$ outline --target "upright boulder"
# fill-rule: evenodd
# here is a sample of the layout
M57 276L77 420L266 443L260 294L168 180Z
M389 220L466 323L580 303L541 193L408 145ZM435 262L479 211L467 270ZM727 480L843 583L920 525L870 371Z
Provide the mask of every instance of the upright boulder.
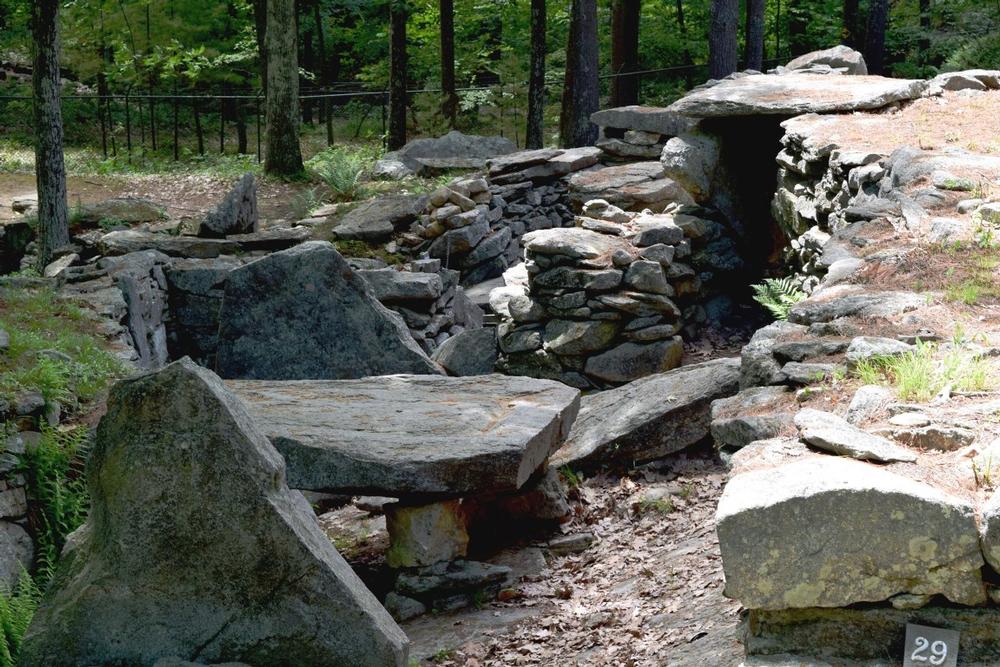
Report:
M413 339L401 317L378 302L364 279L354 272L330 243L309 242L285 251L267 256L232 271L228 278L220 314L217 372L224 378L285 380L302 379L344 379L401 373L420 374L440 374L441 370L424 353Z
M255 176L251 173L246 173L213 211L209 212L199 226L198 235L203 237L218 238L236 234L247 234L259 231L259 219L257 201Z
M70 538L58 571L25 637L20 664L27 666L128 665L152 666L161 658L179 656L202 663L236 661L252 665L353 665L378 667L407 665L407 639L320 530L306 501L286 486L284 460L258 430L244 408L215 375L184 358L159 371L120 382L111 392L108 414L101 421L87 473L93 508L86 524Z
M868 69L863 56L860 52L843 45L839 45L828 49L810 52L791 60L786 66L788 70L803 70L812 68L818 65L824 65L836 70L842 70L845 74L854 75L868 75Z

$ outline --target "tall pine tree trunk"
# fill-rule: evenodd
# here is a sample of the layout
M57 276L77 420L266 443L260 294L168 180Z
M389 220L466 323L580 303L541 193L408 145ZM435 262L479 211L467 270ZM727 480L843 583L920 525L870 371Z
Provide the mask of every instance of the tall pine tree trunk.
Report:
M737 33L739 0L712 0L709 42L710 52L709 63L710 77L714 79L720 79L736 71L737 67Z
M599 73L597 15L597 0L572 0L560 127L561 145L566 148L592 145L597 139L598 129L590 120L590 116L599 109Z
M641 0L614 0L612 6L612 22L611 67L614 74L625 74L638 71L639 30L640 24ZM629 75L612 78L609 106L614 107L638 104L639 80L638 75Z
M864 55L870 74L879 75L884 73L885 50L885 36L888 24L889 10L889 0L871 0L869 8L868 25L865 43Z
M844 0L843 7L842 42L845 45L858 50L862 45L862 32L859 20L860 13L859 4L859 0Z
M440 0L439 4L440 24L440 42L442 101L442 114L448 123L448 127L452 129L456 127L458 100L456 89L454 27L454 0Z
M299 100L299 75L297 62L295 0L267 0L267 20L266 43L267 73L266 121L267 129L267 152L265 166L266 173L282 175L295 175L304 170L299 140L300 115Z
M388 150L397 150L406 144L407 70L406 33L408 8L405 0L390 0L389 5L390 73L389 84Z
M745 68L762 71L763 65L765 23L765 12L766 0L746 0L745 56Z
M545 70L547 17L546 12L546 0L531 0L531 51L529 80L526 143L526 148L541 148L544 143Z
M44 268L51 260L53 251L69 243L66 179L63 151L63 130L60 103L60 87L58 13L60 0L35 0L32 4L32 27L35 50L33 68L36 174L38 201L38 269Z
M302 64L305 71L315 74L315 55L313 41L313 30L307 30L303 32L303 45ZM302 111L304 123L311 125L313 124L313 114L314 100L308 99L302 101Z

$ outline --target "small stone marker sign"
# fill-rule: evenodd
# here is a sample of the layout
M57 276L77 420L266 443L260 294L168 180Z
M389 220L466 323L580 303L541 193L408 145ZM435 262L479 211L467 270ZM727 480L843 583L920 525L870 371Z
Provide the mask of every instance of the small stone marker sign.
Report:
M959 632L955 631L912 624L907 624L904 654L904 667L957 667L957 661L959 645Z

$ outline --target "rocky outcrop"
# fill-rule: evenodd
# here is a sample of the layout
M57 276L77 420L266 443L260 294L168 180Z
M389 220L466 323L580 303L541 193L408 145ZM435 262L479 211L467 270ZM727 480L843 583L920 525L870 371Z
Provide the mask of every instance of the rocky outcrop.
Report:
M330 243L310 242L292 249L267 256L231 271L227 278L221 312L216 366L221 376L228 378L276 379L338 379L397 373L441 373L439 369L416 344L401 317L382 306L373 296L367 283L352 270Z
M552 466L589 466L616 461L641 461L655 459L679 451L704 439L709 433L711 404L713 400L736 393L738 386L739 370L737 360L721 359L692 365L638 380L618 388L583 397L578 418L565 444L552 458Z
M941 594L955 603L975 605L986 601L980 571L983 564L973 504L914 480L862 462L818 455L771 466L737 472L726 486L715 517L726 578L726 595L740 601L747 608L766 610L845 606L861 602L880 602L902 593L921 595Z
M287 462L289 484L295 488L403 497L409 495L458 496L517 491L564 441L579 409L579 392L556 382L490 375L467 378L447 378L428 376L394 376L345 381L307 382L229 382Z
M514 143L504 137L468 135L454 130L441 137L433 138L423 138L412 140L399 150L387 153L377 162L374 171L376 176L398 179L413 175L432 175L456 169L464 169L473 170L482 168L488 159L515 152L517 148Z
M153 664L162 657L183 656L202 662L238 661L253 665L296 664L407 665L407 639L322 533L306 501L284 483L284 464L242 406L214 375L185 359L153 374L122 381L112 391L107 415L102 419L88 469L92 507L87 523L71 537L58 570L25 637L19 664L52 667L86 664Z

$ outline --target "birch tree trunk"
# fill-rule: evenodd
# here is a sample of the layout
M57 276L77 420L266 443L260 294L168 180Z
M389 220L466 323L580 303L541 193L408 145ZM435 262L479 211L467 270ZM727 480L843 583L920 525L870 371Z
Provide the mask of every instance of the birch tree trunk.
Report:
M59 0L36 0L32 4L32 27L35 51L33 69L36 175L38 202L38 269L44 268L51 260L54 250L69 243L67 194L63 147L63 131L60 101L59 37L58 20Z

